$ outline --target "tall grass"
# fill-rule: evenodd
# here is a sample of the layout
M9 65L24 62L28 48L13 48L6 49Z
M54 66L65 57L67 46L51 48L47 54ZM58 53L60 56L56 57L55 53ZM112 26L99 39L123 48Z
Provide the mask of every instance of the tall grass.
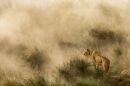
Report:
M108 73L104 73L103 71L99 70L93 70L90 64L84 59L79 58L75 58L66 63L62 66L58 67L58 70L57 68L58 75L56 75L54 79L50 80L46 77L39 74L35 75L31 78L25 79L17 79L18 77L15 79L5 79L4 86L129 86L129 84L130 78L125 76L121 77L120 75L115 72L117 71L113 72L111 69Z

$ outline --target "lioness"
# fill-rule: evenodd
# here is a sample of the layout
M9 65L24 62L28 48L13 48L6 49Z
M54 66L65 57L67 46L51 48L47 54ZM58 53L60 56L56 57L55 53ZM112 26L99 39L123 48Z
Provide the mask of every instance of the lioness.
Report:
M97 69L101 68L104 72L108 72L110 64L110 60L108 59L104 56L102 56L100 52L93 50L92 52L90 49L86 49L88 50L85 50L84 54L86 57L90 57L92 60L95 67L95 69Z

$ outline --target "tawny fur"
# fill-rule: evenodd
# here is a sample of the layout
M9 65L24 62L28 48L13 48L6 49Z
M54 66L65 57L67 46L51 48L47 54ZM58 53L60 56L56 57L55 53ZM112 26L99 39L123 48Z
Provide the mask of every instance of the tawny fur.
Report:
M100 69L101 68L104 72L108 72L109 71L110 61L109 59L104 56L99 52L94 50L95 51L92 51L88 49L84 52L84 54L86 57L90 57L92 60L95 67L95 69Z

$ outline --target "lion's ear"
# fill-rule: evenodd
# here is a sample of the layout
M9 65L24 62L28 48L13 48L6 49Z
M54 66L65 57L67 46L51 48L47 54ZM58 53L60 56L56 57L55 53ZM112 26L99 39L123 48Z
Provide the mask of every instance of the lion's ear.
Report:
M89 54L90 56L91 51L90 53L90 49L87 49L87 51Z
M86 51L90 52L90 49L86 49Z

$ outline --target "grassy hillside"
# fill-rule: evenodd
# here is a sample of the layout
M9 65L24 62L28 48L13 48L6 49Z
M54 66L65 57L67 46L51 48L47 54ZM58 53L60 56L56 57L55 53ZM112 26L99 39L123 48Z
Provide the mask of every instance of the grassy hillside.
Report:
M130 86L130 38L129 24L130 20L129 16L130 12L130 2L127 0L119 0L117 1L109 0L72 0L23 0L0 0L0 86ZM99 51L110 60L110 68L108 73L104 73L103 71L99 70L95 70L90 61L84 56L82 51L87 48Z

